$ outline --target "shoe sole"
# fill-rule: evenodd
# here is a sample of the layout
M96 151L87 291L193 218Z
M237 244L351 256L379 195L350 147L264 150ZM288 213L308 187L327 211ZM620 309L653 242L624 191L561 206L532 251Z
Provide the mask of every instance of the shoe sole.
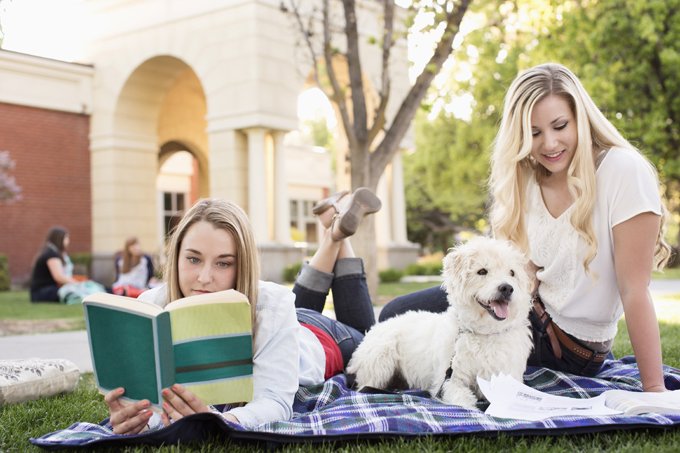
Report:
M341 199L349 193L349 191L345 190L335 194L338 196L332 196L325 199L317 205L312 208L312 214L318 216L322 214L330 208Z
M381 201L373 192L366 188L359 188L354 192L350 207L343 215L340 223L338 226L339 230L346 236L352 236L356 231L361 221L365 216L379 211L382 205Z

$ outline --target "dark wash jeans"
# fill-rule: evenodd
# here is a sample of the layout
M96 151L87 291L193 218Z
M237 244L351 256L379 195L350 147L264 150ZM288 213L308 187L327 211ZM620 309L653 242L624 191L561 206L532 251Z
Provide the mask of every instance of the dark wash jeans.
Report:
M595 376L601 368L602 363L595 363L582 358L566 348L562 347L562 356L559 360L555 355L544 327L532 309L529 315L533 336L534 347L526 364L532 366L541 366L560 371L586 376ZM421 310L439 313L446 311L449 306L446 296L446 292L439 286L397 297L382 308L379 318L379 322L412 310ZM580 344L579 340L570 335L571 339Z
M42 287L35 290L31 290L30 295L31 302L59 302L58 290L59 288L55 285L48 286Z
M337 274L328 274L317 271L305 264L293 288L296 298L295 304L297 313L298 321L320 328L332 337L339 347L343 357L343 362L346 367L352 354L364 337L365 333L375 322L375 317L363 269L363 264L359 259L339 260L336 266ZM329 290L333 291L333 301L336 320L326 317L322 313Z

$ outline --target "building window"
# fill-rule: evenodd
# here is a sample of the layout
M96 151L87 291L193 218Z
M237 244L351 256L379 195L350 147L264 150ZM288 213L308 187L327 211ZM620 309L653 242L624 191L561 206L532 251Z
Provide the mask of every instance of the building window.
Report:
M179 222L183 215L185 207L186 194L179 192L163 192L163 214L164 234L167 236Z
M312 213L312 208L315 202L314 200L290 200L290 211L291 233L292 239L297 242L318 243L318 239L317 219Z

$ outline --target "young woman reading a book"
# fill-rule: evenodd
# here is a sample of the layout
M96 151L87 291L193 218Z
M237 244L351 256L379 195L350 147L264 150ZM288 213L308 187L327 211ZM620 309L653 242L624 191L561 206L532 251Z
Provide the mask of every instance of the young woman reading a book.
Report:
M259 260L250 224L244 212L236 204L216 199L201 200L188 211L175 229L169 242L164 284L142 294L139 298L163 306L170 302L186 296L231 289L244 293L251 302L253 319L254 357L253 375L254 389L253 401L238 407L225 407L221 412L225 419L250 427L271 421L289 419L292 415L292 404L299 385L312 385L341 372L366 331L375 321L373 309L368 295L362 261L354 256L348 238L354 233L363 217L379 210L382 204L369 189L360 188L352 194L341 193L319 203L315 209L326 229L317 251L309 264L304 264L292 291L280 285L259 280ZM150 428L160 427L190 414L217 410L206 405L181 385L176 384L164 390L163 415L154 417L148 400L131 403L121 399L126 391L121 387L105 394L114 433L134 434ZM329 288L333 290L336 321L321 314Z
M623 137L598 109L576 76L565 67L557 64L543 64L521 73L511 85L506 95L502 121L493 148L490 187L492 198L490 221L495 236L510 240L526 251L531 260L536 284L534 309L531 314L535 346L528 363L592 377L599 371L616 335L618 320L624 312L630 338L637 361L644 391L664 391L659 329L648 287L653 267L663 267L669 256L669 248L663 239L665 212L659 193L659 183L655 170L642 154ZM443 311L448 308L445 293L438 287L397 298L384 307L380 316L381 320L412 309Z

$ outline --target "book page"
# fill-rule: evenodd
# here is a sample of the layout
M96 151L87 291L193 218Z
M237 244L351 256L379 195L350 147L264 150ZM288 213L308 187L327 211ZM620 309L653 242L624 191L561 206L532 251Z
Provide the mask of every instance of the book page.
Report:
M229 290L185 298L174 302L166 307L171 319L176 381L195 393L206 404L217 404L250 401L253 395L253 360L251 307L244 295L233 290Z
M680 414L680 390L664 392L638 392L622 390L610 390L603 393L605 400L605 404L609 407L622 411L627 415L634 415L646 413L675 414Z
M166 309L171 315L173 339L174 343L181 343L185 341L191 341L203 337L222 337L228 335L235 335L252 334L252 326L251 307L245 295L234 290L223 291L184 298L167 305Z
M227 290L185 297L172 302L166 305L165 310L170 311L193 305L203 305L213 303L235 303L244 302L249 303L248 299L244 294L232 289Z
M85 297L83 301L83 305L97 305L114 309L120 311L144 314L150 317L156 316L164 310L162 308L152 303L142 301L138 299L117 295L105 293L95 293Z
M574 398L552 395L539 391L524 384L507 375L494 376L488 381L481 378L477 378L480 389L490 403L485 413L494 417L515 419L531 421L536 421L558 416L591 416L620 414L620 411L606 407L604 394L594 398Z

